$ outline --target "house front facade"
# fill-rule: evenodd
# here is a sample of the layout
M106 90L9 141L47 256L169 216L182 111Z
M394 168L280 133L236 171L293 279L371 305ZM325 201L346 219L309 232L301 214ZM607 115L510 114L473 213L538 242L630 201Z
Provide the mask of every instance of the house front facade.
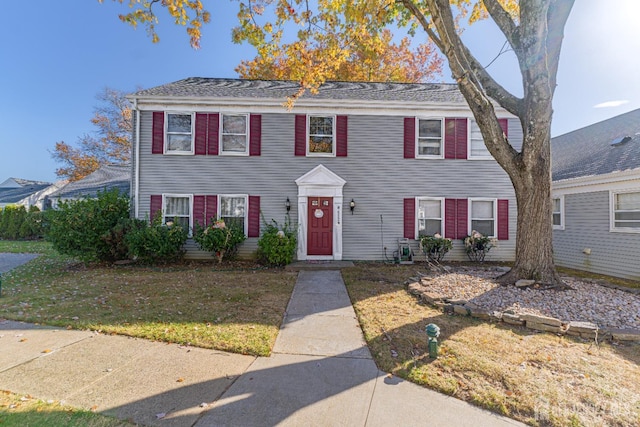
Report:
M552 164L553 176L552 193L554 209L553 216L553 241L555 261L558 265L581 270L640 281L640 177L640 109L638 109L557 137L552 139Z
M242 256L253 256L264 221L284 223L287 217L298 232L297 260L391 260L398 247L398 239L408 239L416 255L419 251L417 238L422 234L439 234L453 239L455 245L446 260L466 260L462 239L474 229L499 240L486 259L513 260L515 247L516 211L514 192L508 177L488 153L468 106L454 84L325 83L316 95L303 95L289 111L283 105L286 97L297 92L299 85L293 82L202 78L190 78L130 94L135 112L132 194L133 211L137 218L149 218L159 213L165 221L177 221L191 228L218 218L241 223L248 238L238 252ZM502 126L512 144L519 150L523 136L518 120L505 111L497 109ZM210 258L189 240L186 250L189 258Z

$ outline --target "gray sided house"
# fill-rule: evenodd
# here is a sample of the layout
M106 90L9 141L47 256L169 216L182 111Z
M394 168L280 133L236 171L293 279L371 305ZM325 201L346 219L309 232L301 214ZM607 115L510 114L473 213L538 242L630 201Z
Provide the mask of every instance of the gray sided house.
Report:
M64 182L52 184L47 182L28 180L17 178L8 178L0 184L0 209L7 206L25 206L26 210L33 206L37 206L41 211L43 208L43 203L47 195L57 190Z
M553 243L556 263L561 266L630 279L640 280L640 188L640 109L638 109L580 129L552 139L553 184L552 195L554 204L553 223Z
M79 180L71 182L48 196L51 203L51 207L56 208L61 201L74 200L84 198L96 198L99 192L117 189L122 194L130 195L132 165L128 164L119 165L113 164L106 164L87 176Z
M499 245L488 254L489 260L511 260L515 257L516 207L513 188L508 177L488 153L467 104L455 85L443 84L347 83L333 81L322 86L317 95L304 94L289 112L283 105L287 96L297 93L300 84L292 82L204 78L190 78L130 94L135 110L132 198L136 218L148 218L160 212L165 221L176 219L191 227L217 217L242 222L248 239L240 249L241 256L253 256L264 220L283 223L288 216L298 233L297 260L391 260L399 239L408 238L415 253L419 256L418 235L439 233L454 240L454 247L444 260L466 260L462 239L474 229L497 238ZM519 150L523 135L518 120L502 109L497 109L503 127L513 145ZM187 248L189 258L210 258L190 241Z

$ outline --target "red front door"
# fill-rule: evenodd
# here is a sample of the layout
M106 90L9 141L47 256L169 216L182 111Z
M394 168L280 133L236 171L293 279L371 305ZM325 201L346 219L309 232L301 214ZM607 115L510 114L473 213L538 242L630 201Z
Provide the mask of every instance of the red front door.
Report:
M307 255L333 255L332 247L333 217L332 219L333 210L332 206L333 202L332 198L312 197L308 197L308 238Z

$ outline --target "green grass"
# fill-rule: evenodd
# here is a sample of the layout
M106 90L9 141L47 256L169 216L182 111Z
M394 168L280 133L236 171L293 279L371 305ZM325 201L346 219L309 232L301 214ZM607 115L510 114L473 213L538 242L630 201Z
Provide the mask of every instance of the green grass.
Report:
M3 295L0 299L0 311L4 318L77 329L88 329L154 340L191 345L251 355L268 356L275 341L297 274L278 269L263 269L251 264L188 263L159 268L133 266L87 266L51 251L2 276Z
M82 410L62 405L58 402L46 402L27 396L21 396L5 391L0 390L0 426L5 427L121 427L128 427L138 425L124 421L94 413L90 411Z
M55 253L50 243L43 240L24 241L0 240L0 253L44 253L48 254Z

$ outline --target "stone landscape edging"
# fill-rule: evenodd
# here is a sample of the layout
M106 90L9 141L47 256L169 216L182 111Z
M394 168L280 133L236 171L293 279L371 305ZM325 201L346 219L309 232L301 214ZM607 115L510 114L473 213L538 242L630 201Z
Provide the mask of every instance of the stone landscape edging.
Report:
M595 323L576 321L565 321L551 317L525 313L517 313L511 310L501 311L483 309L468 301L441 296L427 291L424 286L417 282L412 282L407 285L407 291L424 302L441 309L446 313L472 317L477 319L495 321L517 326L522 326L532 330L549 332L561 335L566 335L589 339L609 339L620 341L640 342L640 330L632 329L600 328Z

